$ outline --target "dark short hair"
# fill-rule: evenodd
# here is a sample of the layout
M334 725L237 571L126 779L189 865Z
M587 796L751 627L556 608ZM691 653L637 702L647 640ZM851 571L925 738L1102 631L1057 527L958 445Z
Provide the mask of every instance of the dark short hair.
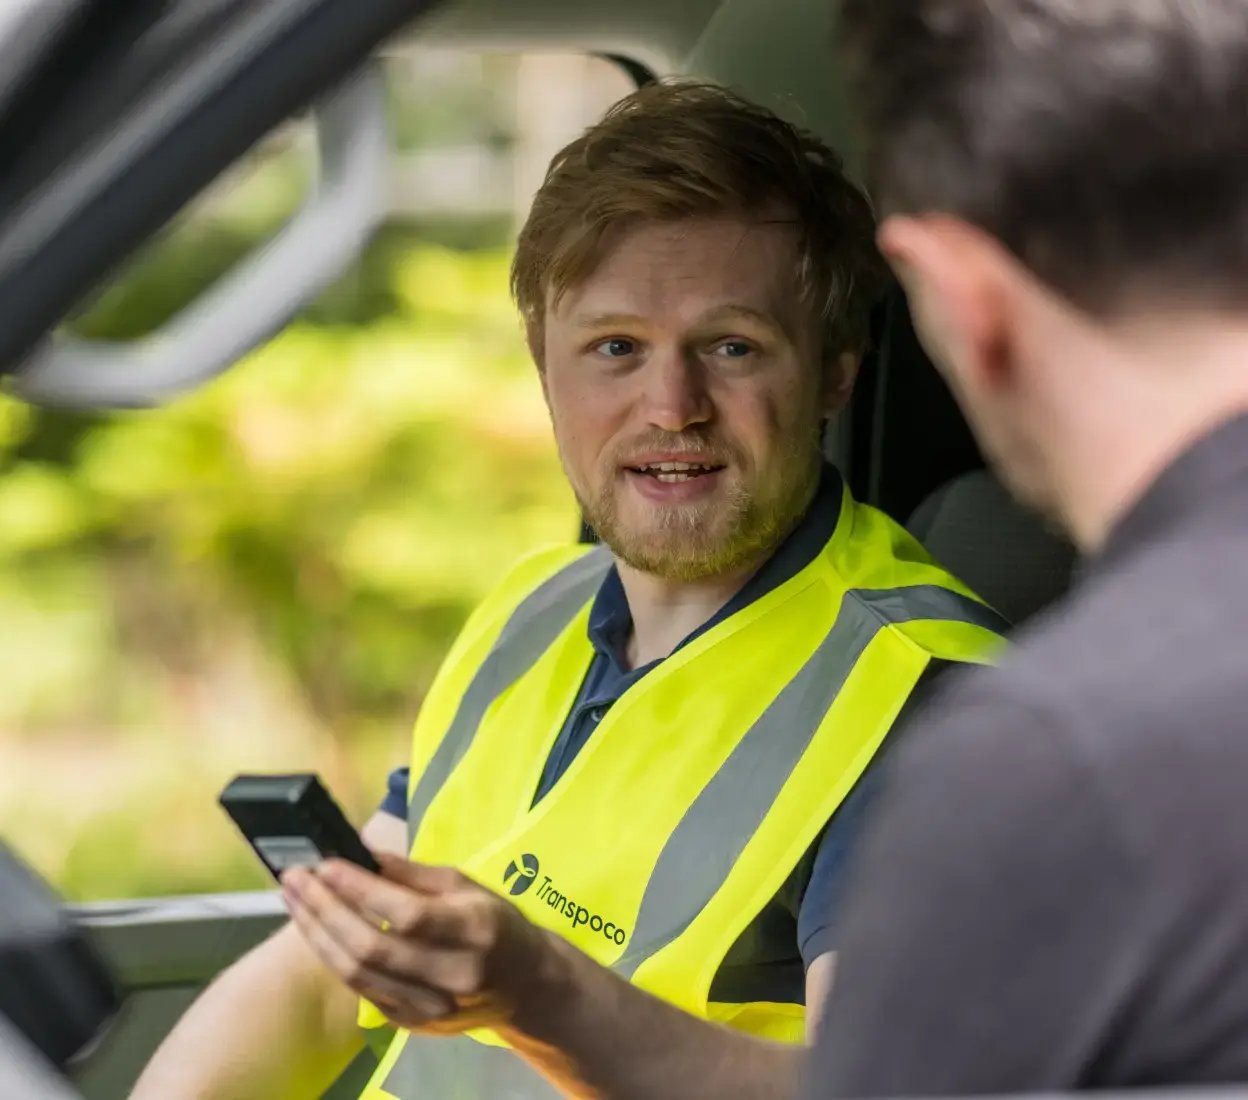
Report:
M649 85L618 102L603 119L555 155L519 236L510 283L533 343L539 343L548 296L553 301L588 278L616 241L619 233L640 223L719 215L765 215L775 206L794 221L800 235L799 286L822 323L825 353L860 352L867 342L870 308L886 284L886 269L876 247L874 216L866 196L845 176L839 156L812 134L794 127L771 112L715 85L681 80Z
M961 217L995 236L1043 281L1088 312L1106 314L1156 299L1236 308L1248 305L1248 4L1243 0L842 0L839 48L863 129L870 182L881 213L945 212Z

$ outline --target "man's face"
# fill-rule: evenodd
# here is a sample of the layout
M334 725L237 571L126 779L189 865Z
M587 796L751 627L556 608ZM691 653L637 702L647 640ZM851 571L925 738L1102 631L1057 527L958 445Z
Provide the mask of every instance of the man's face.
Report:
M794 526L811 499L818 477L821 422L846 398L853 364L843 364L844 376L823 367L819 318L798 292L798 234L792 225L725 217L644 224L626 232L589 278L546 309L542 379L564 468L588 521L619 559L641 571L677 581L727 575L763 560Z

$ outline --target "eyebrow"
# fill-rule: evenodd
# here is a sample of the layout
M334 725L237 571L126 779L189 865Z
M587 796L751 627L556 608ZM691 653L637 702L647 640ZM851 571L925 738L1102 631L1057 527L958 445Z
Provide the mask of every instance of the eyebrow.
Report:
M625 326L643 321L640 316L622 313L602 313L577 316L572 319L573 323L579 328L586 329L609 328L615 326Z
M749 320L763 325L774 332L783 333L783 327L775 317L768 313L748 306L736 304L728 304L712 308L698 318L696 324L703 325L725 320L740 319ZM601 313L576 316L571 321L580 329L598 329L642 323L646 320L638 315L623 313Z
M783 327L777 319L769 313L748 306L733 304L712 308L699 318L699 324L706 324L724 320L741 319L753 321L779 333L783 333Z

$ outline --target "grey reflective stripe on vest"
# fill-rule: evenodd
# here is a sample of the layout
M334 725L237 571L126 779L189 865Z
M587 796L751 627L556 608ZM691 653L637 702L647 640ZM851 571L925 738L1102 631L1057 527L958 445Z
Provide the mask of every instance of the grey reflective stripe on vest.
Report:
M1008 625L987 606L940 586L913 586L887 590L852 590L845 595L835 623L804 665L745 734L684 815L663 848L645 890L629 947L614 968L629 979L643 962L677 938L715 895L792 773L863 652L880 631L892 625L921 620L955 621L1001 631ZM427 1096L460 1100L552 1100L561 1094L517 1055L464 1038L432 1039L411 1035L385 1081L385 1091L404 1100ZM535 638L526 671L541 650Z
M1011 629L1011 624L992 608L970 597L936 585L923 585L881 590L854 590L853 595L874 610L889 623L903 623L927 619L969 623L1002 635Z
M613 563L606 547L597 547L568 565L538 587L517 606L465 691L453 720L418 781L408 806L408 836L411 843L430 804L466 751L488 707L534 665L593 596Z
M882 628L895 624L926 619L965 622L999 631L1007 624L984 605L940 586L913 586L887 590L852 590L846 594L834 625L796 676L782 690L752 726L686 812L663 848L645 891L628 949L614 967L624 977L631 978L641 963L678 937L711 900L772 806L865 649Z
M563 1095L524 1060L507 1049L485 1045L465 1037L427 1037L411 1034L382 1086L384 1091L403 1100L556 1100Z

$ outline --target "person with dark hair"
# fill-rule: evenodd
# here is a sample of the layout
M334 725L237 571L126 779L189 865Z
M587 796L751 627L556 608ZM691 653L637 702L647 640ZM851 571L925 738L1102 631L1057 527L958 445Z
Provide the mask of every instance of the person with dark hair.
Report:
M1020 633L1000 668L963 675L915 718L886 768L843 895L837 976L805 1087L806 1098L947 1095L1240 1082L1248 1080L1248 459L1248 5L1242 0L844 0L840 52L861 112L883 249L906 289L918 333L959 400L993 467L1017 496L1062 524L1087 559L1070 596Z
M173 1032L146 1072L136 1098L317 1096L365 1042L355 1018L380 1037L385 1053L363 1097L521 1100L559 1095L674 1098L792 1095L807 1033L806 1002L821 1003L837 947L825 922L864 797L863 775L921 683L944 664L986 661L1005 624L882 514L856 503L821 453L823 427L848 401L883 273L870 207L826 145L719 87L663 83L634 93L555 158L520 235L511 279L569 483L601 545L547 547L524 559L471 616L422 705L407 760L363 836L380 853L382 877L340 862L283 876L292 923L224 974Z

